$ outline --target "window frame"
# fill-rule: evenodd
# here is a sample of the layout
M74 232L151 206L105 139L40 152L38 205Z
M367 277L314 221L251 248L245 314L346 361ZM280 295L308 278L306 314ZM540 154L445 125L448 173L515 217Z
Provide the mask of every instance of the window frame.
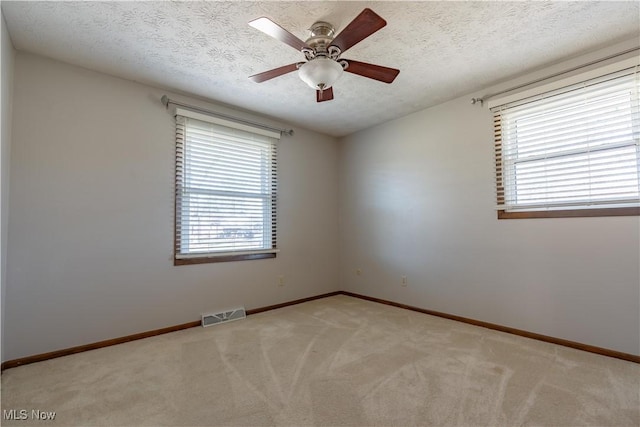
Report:
M277 143L280 138L280 133L248 125L243 122L236 122L186 109L176 108L175 112L176 122L175 168L174 215L174 247L173 260L175 266L236 261L265 259L276 258L278 252L277 243ZM186 177L186 160L187 142L185 136L187 124L179 124L179 117L206 122L215 125L265 136L273 139L269 146L265 145L269 151L267 168L271 169L268 175L270 183L268 196L259 197L255 194L247 193L247 199L269 199L263 211L263 219L270 218L267 225L271 228L265 238L265 242L270 241L270 246L255 250L247 249L237 251L233 250L201 252L183 252L182 238L186 224L183 220L184 212L189 207L184 205L189 187L185 187ZM207 191L215 196L230 197L239 197L232 191L225 195L225 190ZM201 189L191 193L195 194L203 194L207 193Z
M496 187L497 219L561 218L620 216L640 216L640 205L616 207L607 207L605 203L600 207L590 208L586 207L576 208L557 206L550 206L538 209L520 209L508 210L504 208L506 199L505 167L503 155L502 114L498 108L507 104L528 102L527 100L594 79L627 69L634 68L636 79L640 79L640 66L637 62L637 58L627 58L616 62L610 63L600 68L593 69L550 82L546 82L537 87L523 89L520 93L512 91L498 98L491 98L488 103L489 108L493 109L495 182ZM636 160L640 174L640 144L636 141Z

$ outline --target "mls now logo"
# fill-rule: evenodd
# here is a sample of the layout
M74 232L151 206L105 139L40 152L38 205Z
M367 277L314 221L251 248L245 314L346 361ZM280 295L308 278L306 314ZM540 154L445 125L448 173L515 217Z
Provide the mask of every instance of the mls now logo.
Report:
M8 420L29 420L27 419L45 421L50 420L54 420L56 416L56 412L50 411L33 410L29 411L25 409L12 409L6 410L6 408L3 412L3 419Z
M29 413L27 410L23 409L17 410L19 409L14 409L6 410L7 409L3 410L3 418L6 420L25 420L29 418Z

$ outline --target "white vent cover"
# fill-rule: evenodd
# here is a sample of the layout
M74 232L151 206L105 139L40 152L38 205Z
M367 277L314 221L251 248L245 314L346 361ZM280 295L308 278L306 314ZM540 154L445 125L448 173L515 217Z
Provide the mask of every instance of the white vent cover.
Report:
M242 307L226 311L215 313L202 314L202 326L205 327L217 324L246 318L246 310Z

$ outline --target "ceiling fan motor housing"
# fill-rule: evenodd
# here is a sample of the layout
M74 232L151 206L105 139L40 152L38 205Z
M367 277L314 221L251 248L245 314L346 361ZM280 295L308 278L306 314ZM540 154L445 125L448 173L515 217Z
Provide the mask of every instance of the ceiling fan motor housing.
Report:
M335 28L330 23L319 21L312 25L310 29L311 37L307 39L305 43L312 49L311 58L306 58L310 60L318 56L329 56L329 47L333 39L335 32ZM336 58L331 59L337 59L337 55Z

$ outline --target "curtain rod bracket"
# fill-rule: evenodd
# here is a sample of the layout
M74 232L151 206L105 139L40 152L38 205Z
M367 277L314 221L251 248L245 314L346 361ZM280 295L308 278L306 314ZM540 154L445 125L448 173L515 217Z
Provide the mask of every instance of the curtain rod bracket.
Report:
M474 105L477 103L478 103L482 106L484 102L484 99L482 98L472 98L471 100L471 104Z

